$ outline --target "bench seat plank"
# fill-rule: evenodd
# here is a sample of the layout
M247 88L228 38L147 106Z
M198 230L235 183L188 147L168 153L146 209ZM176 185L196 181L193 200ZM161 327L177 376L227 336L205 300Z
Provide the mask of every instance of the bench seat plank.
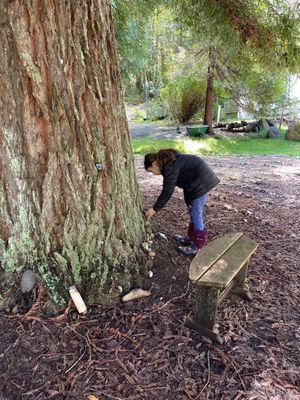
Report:
M218 259L218 261L197 281L197 285L204 286L212 286L221 288L225 288L232 280L242 268L246 262L256 250L259 245L254 241L245 236L243 236L238 239L222 257Z
M193 282L197 282L211 267L218 259L222 257L225 252L244 234L241 233L236 233L232 234L228 234L222 237L215 240L209 244L203 249L199 252L192 262L189 269L189 277Z

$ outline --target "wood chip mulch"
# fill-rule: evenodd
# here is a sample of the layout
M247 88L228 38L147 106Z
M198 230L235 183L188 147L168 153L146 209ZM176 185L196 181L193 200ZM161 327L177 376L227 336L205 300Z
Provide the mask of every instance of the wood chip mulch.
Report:
M172 239L174 233L184 233L189 222L181 191L177 190L167 206L151 221L153 233L163 232L168 240L156 237L152 246L155 253L153 277L145 280L144 288L151 290L153 296L134 302L90 309L88 316L79 316L74 309L56 317L47 317L41 312L42 288L30 309L8 310L0 314L0 400L88 399L91 394L94 400L177 400L181 399L242 400L293 400L300 399L299 341L300 337L299 293L300 193L300 158L267 156L263 157L211 157L205 158L221 179L221 183L208 197L205 217L211 240L227 233L241 231L259 243L260 247L251 259L248 274L248 282L253 298L250 304L229 296L219 307L217 326L224 341L223 346L213 346L211 342L184 327L184 321L193 314L194 288L188 281L189 260L178 254ZM142 158L135 161L145 209L152 206L161 189L161 178L152 176L143 171Z

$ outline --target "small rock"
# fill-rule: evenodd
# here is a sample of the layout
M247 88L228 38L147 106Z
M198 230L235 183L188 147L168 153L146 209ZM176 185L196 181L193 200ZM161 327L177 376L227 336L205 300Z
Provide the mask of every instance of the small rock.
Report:
M149 297L151 294L151 292L146 290L141 289L139 288L140 289L135 289L131 291L122 297L122 301L125 302L126 302L142 298Z
M284 322L282 321L278 321L280 322L276 322L271 325L271 328L274 329L279 329L283 327L284 326Z
M15 305L12 310L12 312L11 310L12 314L17 314L18 312L18 305Z
M98 397L95 396L91 394L89 396L88 394L87 400L99 400Z
M155 252L151 251L148 253L151 258L154 258L155 256Z
M43 309L46 315L49 316L54 316L62 312L62 310L61 306L60 306L49 300L50 301L46 301L43 305Z
M148 273L149 277L152 278L153 276L153 272L150 270Z
M146 242L145 242L141 244L141 247L142 251L147 252L149 252L150 251L149 246L150 245Z
M25 270L22 276L20 284L20 289L22 293L29 293L34 287L36 283L36 276L35 271L27 269L29 270Z
M224 206L225 209L232 210L233 209L232 205L228 204L225 203Z
M159 231L156 235L157 237L163 239L167 241L168 240L165 234L164 234L160 232Z
M117 288L121 294L123 291L123 290L122 286L117 286Z

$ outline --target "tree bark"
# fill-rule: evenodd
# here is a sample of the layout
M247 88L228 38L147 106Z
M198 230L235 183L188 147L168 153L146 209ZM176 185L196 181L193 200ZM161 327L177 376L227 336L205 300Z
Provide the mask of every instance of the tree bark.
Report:
M213 132L212 126L213 122L213 115L214 93L214 62L213 51L211 47L209 50L208 65L207 82L206 93L205 106L204 121L204 125L208 125L208 133L212 134Z
M140 74L136 76L135 85L136 88L139 94L143 94L144 92L144 88L142 76L141 74Z
M0 298L5 296L18 281L21 273L25 268L34 269L54 302L61 305L65 302L68 285L76 284L89 304L106 302L116 286L129 287L131 278L137 274L144 261L139 255L139 245L147 233L140 207L140 198L135 175L132 150L123 100L110 7L107 0L10 0L0 4L0 176Z

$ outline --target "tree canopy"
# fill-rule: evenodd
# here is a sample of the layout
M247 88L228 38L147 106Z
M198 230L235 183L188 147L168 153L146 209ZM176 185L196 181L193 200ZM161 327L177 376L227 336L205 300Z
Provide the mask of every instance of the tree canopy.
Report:
M114 3L117 37L123 78L125 84L142 79L145 86L150 79L159 89L178 77L198 76L205 77L209 62L209 48L213 54L214 90L219 97L231 97L237 102L242 98L247 98L244 104L252 112L261 112L271 103L282 103L289 73L298 73L300 63L298 9L297 3L284 0L230 0L214 0L210 2L202 0L160 0L148 2L138 0Z

